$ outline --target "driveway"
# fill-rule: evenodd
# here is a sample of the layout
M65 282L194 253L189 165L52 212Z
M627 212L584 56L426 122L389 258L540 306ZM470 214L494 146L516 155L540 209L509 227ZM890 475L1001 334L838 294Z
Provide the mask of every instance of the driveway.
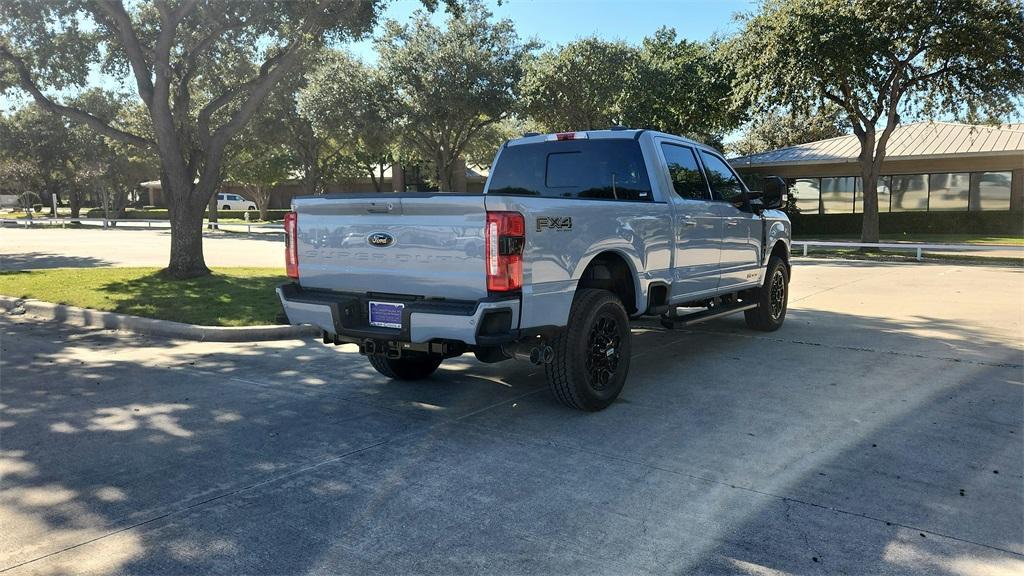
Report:
M621 399L606 411L589 415L561 408L547 395L542 374L528 364L483 365L467 357L447 361L433 379L418 383L388 382L350 348L298 341L246 344L184 343L49 326L9 317L2 319L0 565L15 574L372 573L460 574L817 573L1024 574L1024 349L1024 272L1012 268L802 261L794 271L790 316L782 330L769 334L749 332L738 317L666 333L653 321L637 324L631 375Z

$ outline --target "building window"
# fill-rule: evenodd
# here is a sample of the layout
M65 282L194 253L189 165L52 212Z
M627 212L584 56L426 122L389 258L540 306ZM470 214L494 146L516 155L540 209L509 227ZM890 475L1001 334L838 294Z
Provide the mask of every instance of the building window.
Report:
M929 175L929 196L928 207L929 211L967 211L970 193L970 175L966 173L941 173Z
M1010 210L1011 184L1012 172L983 172L971 174L971 186L970 209L983 211L994 210Z
M797 211L801 214L820 214L820 179L816 178L802 178L796 180L791 189L791 192L795 199Z
M928 209L928 178L924 175L893 175L891 183L891 212L924 211Z
M858 178L854 177L821 178L821 198L822 210L824 214L852 213L853 209L855 191L858 186Z

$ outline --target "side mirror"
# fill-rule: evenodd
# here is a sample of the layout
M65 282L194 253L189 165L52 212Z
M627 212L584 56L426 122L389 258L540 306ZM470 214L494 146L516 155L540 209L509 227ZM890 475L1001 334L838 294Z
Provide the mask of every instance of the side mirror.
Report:
M764 178L763 185L763 191L761 197L762 204L764 209L780 209L786 204L788 191L788 186L785 180L778 176L769 176Z

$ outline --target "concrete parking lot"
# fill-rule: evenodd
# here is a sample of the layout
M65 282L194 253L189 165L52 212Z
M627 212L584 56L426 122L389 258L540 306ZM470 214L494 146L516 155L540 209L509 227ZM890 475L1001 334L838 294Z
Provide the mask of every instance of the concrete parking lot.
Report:
M64 229L54 226L36 226L31 228L0 227L0 269L7 270L67 267L121 266L166 267L170 250L170 230L122 229ZM207 231L204 235L204 257L210 267L284 267L283 234Z
M1024 574L1024 270L1010 268L801 260L794 270L790 315L782 331L770 334L748 332L739 317L666 333L653 322L637 323L631 376L621 399L604 413L584 414L564 409L547 396L542 374L528 364L482 365L468 357L448 361L433 379L418 383L392 383L377 375L352 348L297 341L239 344L186 343L70 329L9 317L1 320L0 411L3 487L0 497L0 568L19 574L363 573L634 574L642 573L857 574Z

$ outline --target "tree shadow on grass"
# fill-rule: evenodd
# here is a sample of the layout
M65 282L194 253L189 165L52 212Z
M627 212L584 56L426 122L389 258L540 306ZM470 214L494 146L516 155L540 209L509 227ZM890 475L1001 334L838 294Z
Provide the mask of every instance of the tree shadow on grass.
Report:
M170 279L161 271L130 280L105 284L99 288L118 301L116 312L134 315L202 325L235 326L277 324L282 308L274 288L286 281L285 277L272 274L249 276L236 276L216 272L208 276L184 280Z
M20 270L61 268L93 268L111 265L108 261L99 258L79 256L71 256L41 252L24 252L26 253L0 255L0 272Z

